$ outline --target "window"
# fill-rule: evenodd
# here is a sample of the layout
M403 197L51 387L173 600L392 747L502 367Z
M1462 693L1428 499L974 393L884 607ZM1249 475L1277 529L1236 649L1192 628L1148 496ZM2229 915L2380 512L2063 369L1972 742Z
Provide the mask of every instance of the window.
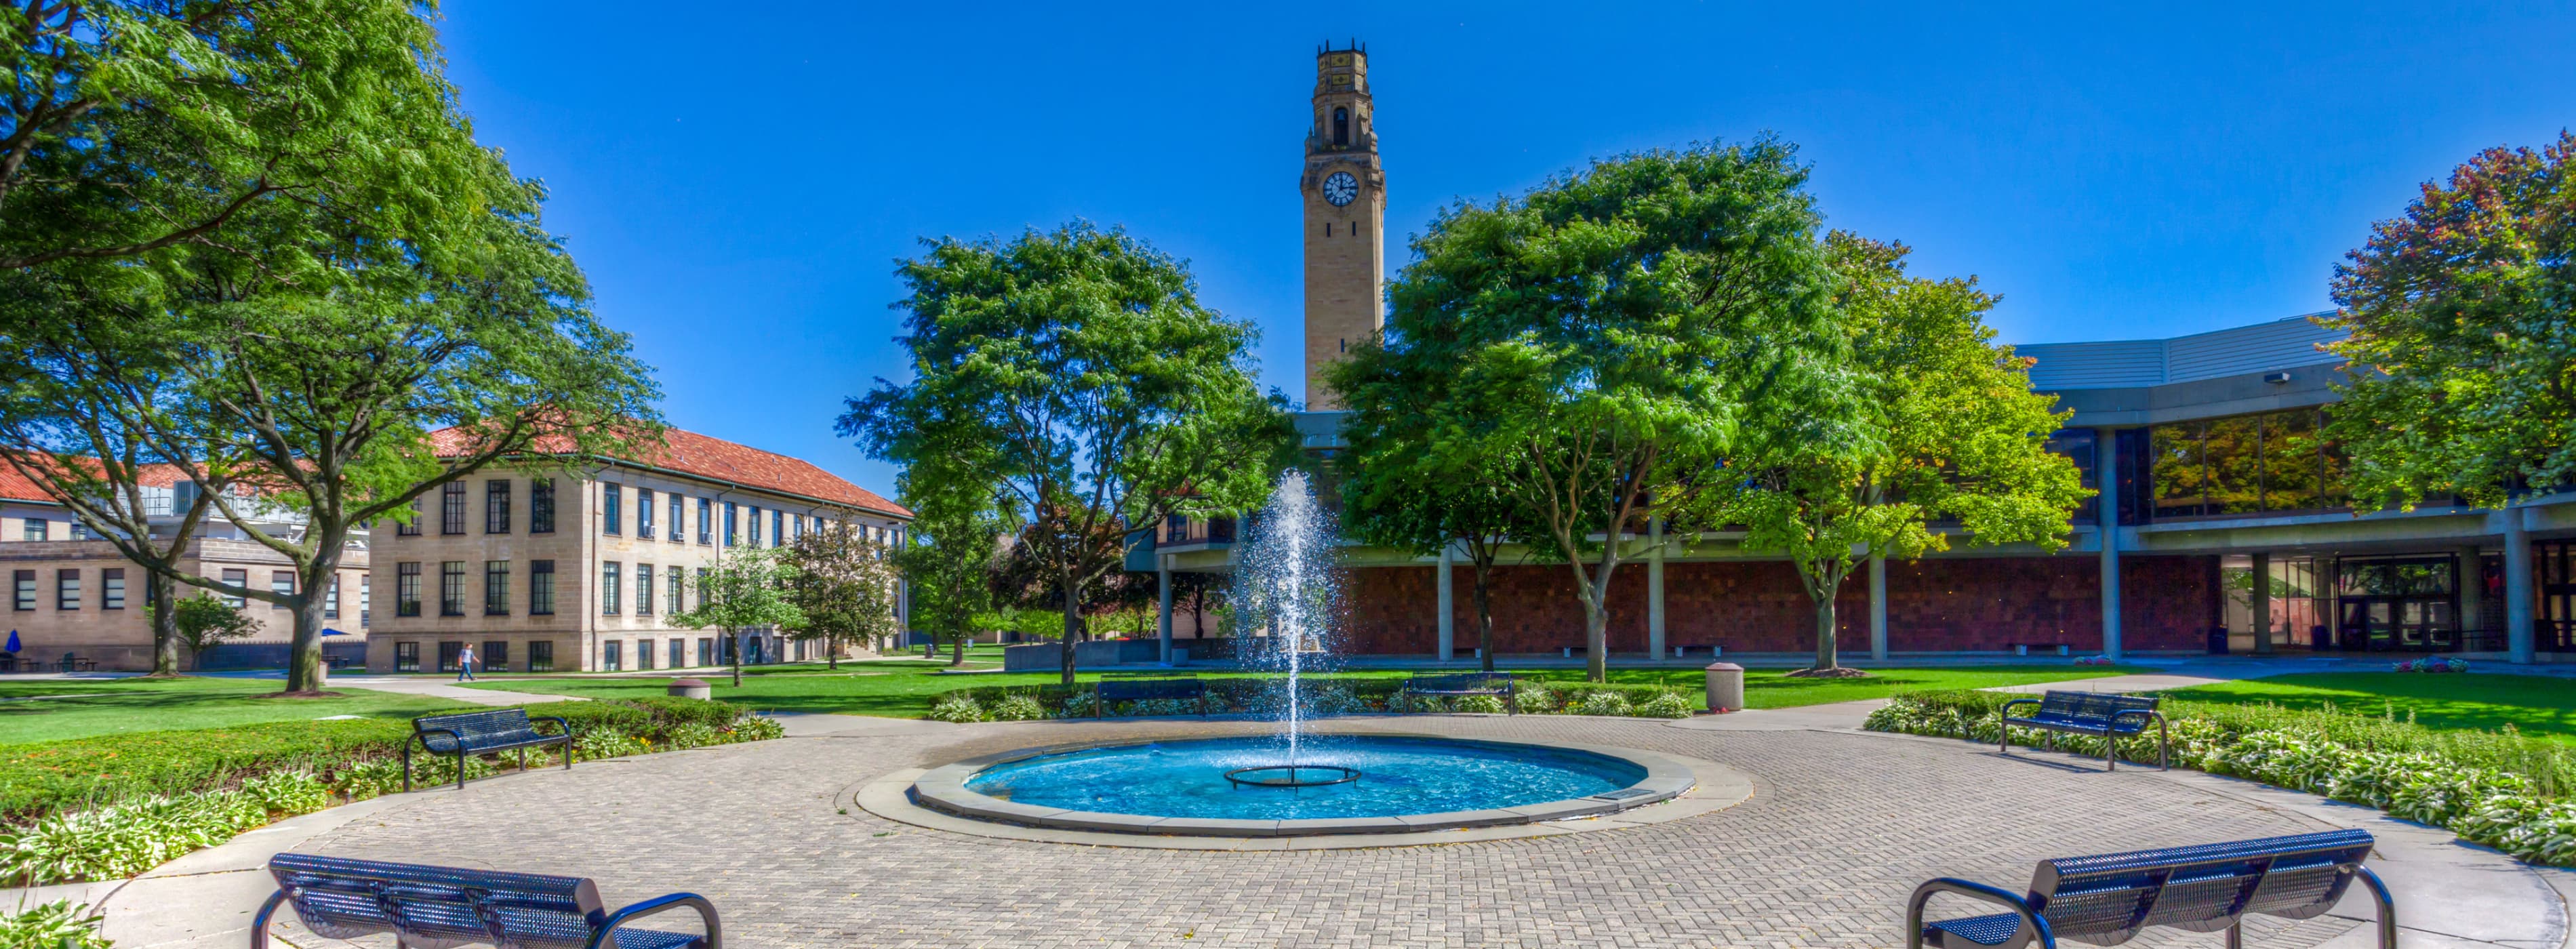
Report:
M459 617L465 615L465 561L447 561L441 563L440 587L441 603L441 617Z
M485 585L484 616L507 616L510 612L509 582L511 573L509 560L492 560L485 563Z
M530 568L530 615L552 615L555 611L555 566L553 560L532 560Z
M402 617L416 617L421 615L421 564L417 562L402 562L397 564L397 592L396 615Z
M437 644L437 672L447 673L458 671L461 663L461 655L464 643L460 641L442 641Z
M667 612L674 615L684 612L683 570L676 566L666 571L667 601Z
M1333 132L1333 144L1337 147L1347 147L1349 143L1349 114L1347 108L1338 107L1334 109L1332 120Z
M736 517L737 507L734 502L725 502L723 514L723 545L729 547L738 545L737 521Z
M40 518L28 518L23 522L22 531L22 539L28 541L43 541L48 539L48 521Z
M785 516L782 511L772 510L771 515L771 545L776 546L784 546L788 539L785 529Z
M622 642L615 640L603 640L602 645L601 668L606 671L622 671Z
M636 568L636 616L648 616L653 614L654 602L657 591L654 583L653 566L649 564L638 564Z
M667 664L668 668L678 669L686 667L686 640L681 638L673 638L667 641L668 660Z
M13 572L13 611L33 611L36 607L36 570L18 570Z
M602 482L602 532L609 535L617 535L622 533L623 507L623 487L614 483Z
M359 595L360 601L359 617L362 628L366 627L371 622L371 575L361 574L360 579L361 590Z
M2321 409L2306 409L2152 426L2149 432L2152 473L2152 516L2160 518L2232 515L2326 510L2345 504L2341 453L2323 438Z
M602 569L601 611L603 615L618 615L621 611L621 596L622 564L615 562L604 562Z
M714 665L720 662L716 655L714 645L715 640L710 637L702 637L697 640L698 656L700 665Z
M296 592L294 572L288 571L272 571L271 586L272 592L284 596L291 596ZM282 602L272 602L271 609L287 609L286 604Z
M712 515L711 501L702 498L697 501L697 523L696 542L701 545L711 545Z
M512 482L508 479L494 479L486 482L486 534L509 534L511 529Z
M394 643L394 672L420 672L419 643L415 641L403 641Z
M227 569L222 571L220 579L224 584L237 588L248 588L247 569ZM246 607L246 597L226 592L220 596L226 604L236 609L240 609Z
M420 497L414 497L411 504L411 517L406 521L397 521L396 532L398 536L419 536L422 532L422 516L421 501Z
M339 575L335 572L326 588L324 610L324 617L330 619L339 619L339 611L341 579Z
M86 525L78 521L71 521L69 525L70 537L74 540L88 540L97 538Z
M102 570L102 608L109 610L120 610L125 608L127 590L124 568L107 568Z
M637 491L637 527L635 536L639 539L649 540L654 538L654 526L655 507L652 489L639 487Z
M668 513L667 538L674 543L684 543L685 498L675 493L668 496Z
M76 568L58 569L57 580L57 610L74 611L80 609L81 589L81 572Z
M462 535L466 533L466 485L461 481L452 481L442 486L441 499L441 535Z
M544 672L552 670L553 652L553 642L549 640L542 640L529 642L527 665L528 672Z
M550 477L531 480L530 516L530 530L531 534L552 533L555 529L555 493Z
M650 639L638 639L635 652L636 668L640 670L650 670L654 668L655 652L655 642Z
M483 643L478 656L479 661L484 670L493 671L508 671L509 642L497 640L488 640Z
M748 522L748 544L753 547L759 547L762 543L762 511L760 506L750 506Z

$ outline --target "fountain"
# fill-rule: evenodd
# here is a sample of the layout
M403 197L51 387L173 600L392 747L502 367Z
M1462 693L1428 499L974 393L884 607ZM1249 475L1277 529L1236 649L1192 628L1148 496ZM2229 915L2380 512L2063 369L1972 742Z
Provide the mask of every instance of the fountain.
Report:
M1313 733L1309 676L1332 668L1337 616L1334 527L1303 471L1283 475L1239 550L1233 599L1238 656L1246 667L1276 672L1276 730L1269 735L1114 742L1027 750L958 762L923 774L910 788L913 801L948 814L1045 827L1201 836L1256 836L1404 832L1531 823L1623 810L1680 796L1695 783L1690 770L1656 755L1628 750L1401 735Z

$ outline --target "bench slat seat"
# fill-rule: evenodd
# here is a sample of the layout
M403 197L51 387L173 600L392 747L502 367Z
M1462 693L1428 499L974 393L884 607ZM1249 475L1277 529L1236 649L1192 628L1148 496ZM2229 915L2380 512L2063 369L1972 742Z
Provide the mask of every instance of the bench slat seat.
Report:
M1195 700L1202 718L1209 714L1206 682L1196 678L1160 678L1156 679L1102 679L1094 685L1094 718L1104 717L1109 703L1157 700Z
M590 879L474 869L403 864L283 852L272 858L268 868L280 887L260 909L252 932L252 949L267 947L269 922L279 906L291 906L305 926L321 937L346 940L388 933L409 949L442 949L477 944L520 949L721 949L720 923L713 905L691 893L672 894L609 912ZM696 909L706 934L627 928L625 922L676 908Z
M1516 679L1511 672L1471 672L1408 677L1402 691L1406 696L1425 695L1459 696L1472 695L1487 695L1502 698L1507 714L1516 714Z
M1919 886L1907 909L1909 949L2017 949L2033 945L2054 949L2060 939L2103 945L2121 945L2152 925L2200 932L2227 931L2230 949L2242 946L2242 918L2254 914L2304 920L2328 912L2356 879L2366 884L2376 900L2381 949L2394 949L2396 927L2394 905L2385 887L2364 864L2376 841L2365 830L2336 831L2044 861L2038 864L2026 896L1954 878L1933 880ZM2005 906L2009 912L1927 922L1922 918L1930 898L1946 892Z
M457 788L465 785L465 756L518 750L523 771L526 748L550 745L563 745L566 770L572 767L574 732L565 718L552 716L531 719L522 708L514 708L414 718L415 734L401 747L405 791L411 790L411 759L415 742L427 753L449 756L457 761ZM534 723L548 720L558 725L555 732L539 732Z
M2037 729L2047 733L2046 747L2053 750L2055 733L2083 734L2106 738L2106 770L2116 770L2117 756L2116 739L2141 735L2151 720L2159 730L2159 768L2169 767L2170 740L2168 726L2159 709L2161 697L2055 690L2049 690L2039 699L2024 698L2007 701L1999 710L1999 753L2010 755L2010 730L2016 727ZM2013 707L2035 703L2040 708L2027 716L2013 717Z

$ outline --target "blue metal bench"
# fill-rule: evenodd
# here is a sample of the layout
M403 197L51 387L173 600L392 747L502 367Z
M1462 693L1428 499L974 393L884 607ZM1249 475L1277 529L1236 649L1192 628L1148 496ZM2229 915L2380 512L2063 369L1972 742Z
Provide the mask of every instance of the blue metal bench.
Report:
M2031 946L2054 949L2062 939L2117 946L2151 925L2203 932L2225 929L2228 949L2242 949L2242 917L2255 914L2303 920L2328 912L2357 877L2367 885L2376 900L2379 947L2395 949L2397 917L2388 890L2363 863L2375 843L2371 835L2358 829L2044 861L2038 864L2026 896L1956 878L1935 879L1919 886L1908 903L1906 920L1908 949L2020 949ZM2007 913L1925 922L1924 912L1931 897L1947 892L2006 907Z
M1458 696L1471 695L1487 695L1501 697L1507 714L1516 714L1516 692L1514 675L1507 672L1477 672L1409 677L1401 691L1408 698L1421 695Z
M552 721L558 725L558 733L539 733L523 709L515 707L488 711L425 717L413 720L415 733L401 748L404 791L412 790L412 752L415 742L427 753L452 756L457 764L457 788L462 789L465 783L465 757L518 749L521 769L526 769L526 748L561 744L564 752L564 766L568 771L572 765L574 732L563 717L542 717L533 721Z
M2168 767L2170 747L2169 727L2158 709L2160 697L2050 690L2040 699L2014 699L2000 707L1999 752L2010 754L2010 730L2016 727L2044 730L2044 747L2054 750L2054 733L2083 734L2106 738L2106 771L2116 770L2117 739L2139 735L2150 720L2159 727L2159 768ZM2014 705L2035 704L2040 708L2030 716L2018 718L2011 716Z
M251 949L267 949L271 919L280 905L291 905L303 924L320 937L345 940L390 933L401 947L450 947L478 943L513 949L722 949L718 913L709 901L692 893L675 893L609 911L590 879L371 861L284 852L273 857L268 867L280 888L260 907L251 933ZM633 920L683 907L695 910L703 923L704 935L628 928Z
M1162 678L1158 679L1103 679L1094 684L1094 718L1102 718L1111 702L1186 699L1196 701L1201 717L1208 715L1206 682L1195 678Z

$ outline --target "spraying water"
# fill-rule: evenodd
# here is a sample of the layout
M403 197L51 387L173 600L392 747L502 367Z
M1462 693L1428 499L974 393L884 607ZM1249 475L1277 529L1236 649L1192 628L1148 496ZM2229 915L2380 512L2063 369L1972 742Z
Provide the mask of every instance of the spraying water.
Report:
M1308 707L1302 674L1325 665L1331 654L1333 606L1337 602L1333 569L1334 527L1330 515L1318 506L1306 473L1292 469L1281 476L1264 510L1251 527L1240 555L1235 586L1242 656L1249 663L1284 672L1283 728L1289 766L1298 765L1302 730Z

